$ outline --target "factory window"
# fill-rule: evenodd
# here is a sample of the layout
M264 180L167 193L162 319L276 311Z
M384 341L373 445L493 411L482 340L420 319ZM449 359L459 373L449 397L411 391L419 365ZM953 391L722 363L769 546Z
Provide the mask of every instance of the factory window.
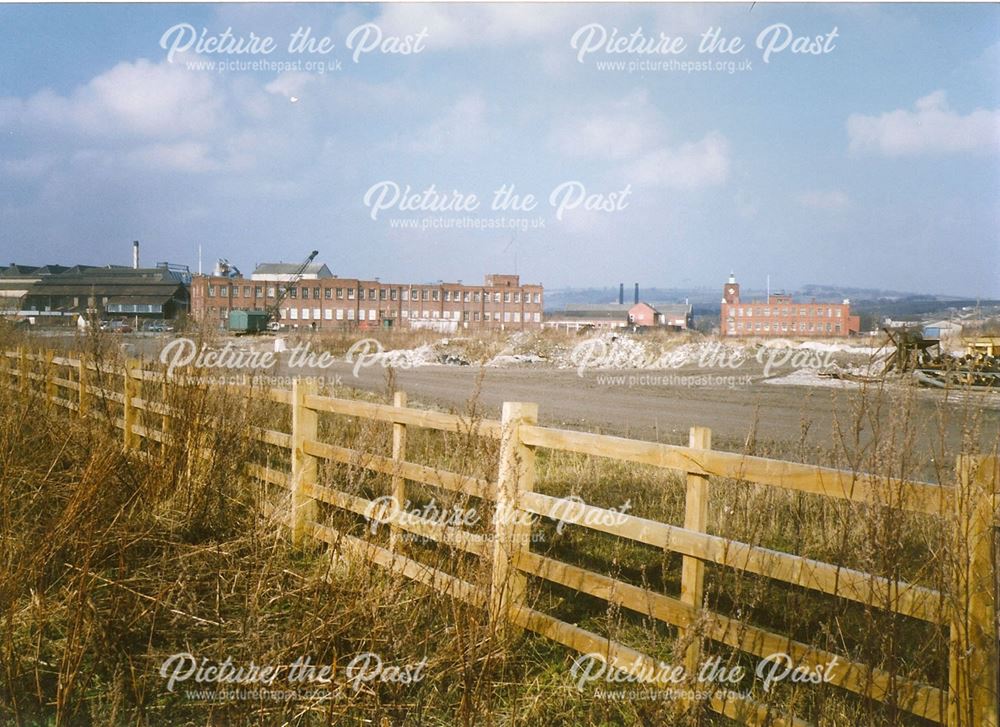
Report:
M310 293L309 288L303 287L302 290L302 299L309 299L310 295L308 294Z
M314 287L313 290L313 298L318 300L319 298L320 300L320 288L318 287Z
M358 299L360 300L364 300L365 298L365 291L363 288L359 288L358 291Z
M333 290L329 288L324 288L324 299L328 300L332 300L332 298Z
M842 317L842 310L841 308L837 308L836 311L835 316L838 317Z
M371 300L375 300L376 298L376 289L374 288L370 288L369 291L369 299Z
M800 316L806 316L807 314L807 309L805 308L800 308L799 313Z
M432 291L432 300L435 301L439 301L440 297L440 292L439 290L436 290Z
M402 317L404 318L408 318L409 316L409 310L405 309L402 312Z
M500 312L496 310L493 314L493 320L495 321L499 321L500 319Z
M827 317L831 317L832 315L832 310L831 308L827 308Z
M404 301L408 301L409 299L409 290L404 288L401 292L401 300Z
M289 308L290 318L292 320L297 320L298 318L298 309L296 308L291 308L290 310Z
M540 304L540 302L541 298L540 293L535 292L537 293L534 293L534 303L536 304Z
M477 303L481 302L480 292L476 290L473 294L473 301Z
M830 332L831 330L831 325L832 324L828 323L826 325L826 332Z
M499 292L495 292L494 295L494 302L496 303L500 303L501 301L501 297Z
M537 323L541 321L541 316L540 312L535 312L534 315L534 321Z
M505 291L503 295L503 299L505 303L510 303L511 301L511 294L509 291Z
M450 302L451 300L451 294L450 290L446 290L444 293L444 298L445 302Z
M513 317L514 322L520 322L520 312L514 312Z
M817 308L816 313L817 316L822 317L823 315L823 309L821 308Z
M314 320L320 320L321 316L321 310L318 308L313 308L312 311L312 316Z
M480 319L480 313L479 311L475 311L473 315L473 320L477 323Z
M339 287L337 288L336 289L336 299L340 300L344 299L344 289L340 287Z
M399 289L393 288L390 291L390 299L393 301L397 300L398 290Z
M215 295L215 291L214 286L208 284L207 288L209 297L214 297Z
M422 289L421 292L421 300L425 301L429 300L429 291L426 289Z
M383 301L387 299L387 291L384 287L379 290L379 300Z
M255 286L255 296L258 297L262 297L263 295L263 286Z
M350 320L354 320L355 318L355 312L353 308L347 310L347 319Z
M358 320L363 321L366 319L366 313L365 309L360 309L358 313Z
M336 320L341 321L344 319L344 310L342 309L337 309L336 314Z
M838 325L835 325L835 332L839 334L840 332L841 334L841 328L840 324L836 324Z
M376 310L370 308L369 313L369 320L373 320L371 321L377 320Z
M324 315L325 316L323 316L325 320L332 320L333 315L333 310L331 309L326 309L323 311Z
M243 291L243 297L247 298L251 297L251 290L250 286L244 286Z
M435 311L432 311L432 318L439 318L439 313L441 313L437 310L433 310Z
M417 289L411 289L410 298L412 300L418 300L419 298Z
M356 292L354 288L349 288L347 291L347 298L352 301L355 297L355 292Z
M310 309L308 308L303 308L301 311L301 316L302 320L309 320L310 318Z
M763 310L763 314L766 318L770 316L770 308L766 306Z
M470 302L470 292L465 290L464 295L464 301L466 302Z
M298 290L295 288L291 288L287 290L289 297L293 299L296 299L298 295Z
M744 316L744 310L741 306L741 308L738 308L737 316L742 317Z
M468 312L467 310L462 312L463 320L467 322L467 320L468 322L470 317L469 314L469 310Z
M228 286L219 286L219 295L220 297L224 297L228 296L229 293Z

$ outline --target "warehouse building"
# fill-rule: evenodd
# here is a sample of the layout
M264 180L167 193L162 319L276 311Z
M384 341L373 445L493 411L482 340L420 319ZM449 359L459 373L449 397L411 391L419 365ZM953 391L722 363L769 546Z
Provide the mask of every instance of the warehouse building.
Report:
M188 289L183 281L183 275L166 264L153 268L133 268L121 266L96 267L82 266L65 269L61 272L41 276L29 285L16 313L19 317L33 319L36 323L41 319L70 318L75 321L79 317L113 318L118 317L145 320L174 319L186 313L189 305Z
M723 288L720 332L723 337L845 337L858 334L860 330L860 317L851 315L849 299L840 303L794 302L791 296L783 294L769 294L766 301L742 301L740 297L740 287L732 273Z
M266 263L258 266L249 279L212 276L195 276L192 281L192 314L196 320L224 327L232 310L266 311L274 305L282 288L287 286L287 294L278 307L281 323L292 328L316 330L384 327L426 328L446 332L475 329L517 330L541 328L544 290L541 284L522 284L518 275L487 274L482 285L440 282L431 284L391 283L334 276L325 265L311 262L302 278L289 285L300 265Z

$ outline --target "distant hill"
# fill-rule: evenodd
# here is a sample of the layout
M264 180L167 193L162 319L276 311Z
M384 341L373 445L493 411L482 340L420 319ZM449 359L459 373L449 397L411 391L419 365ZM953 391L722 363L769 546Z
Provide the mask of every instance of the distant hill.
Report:
M790 293L796 300L807 301L814 299L820 302L838 302L850 298L853 311L862 316L862 329L870 328L883 318L888 317L899 320L916 319L930 315L979 306L992 307L1000 305L998 300L979 300L963 297L855 287L808 284L794 291L772 289L772 293ZM692 304L695 317L716 317L720 314L721 286L717 288L640 288L640 300L682 303L686 301ZM618 303L619 288L603 288L573 288L546 290L545 297L547 313L559 311L567 305L589 303ZM742 298L762 300L766 297L766 290L742 288ZM633 288L626 286L624 298L627 304L633 301Z

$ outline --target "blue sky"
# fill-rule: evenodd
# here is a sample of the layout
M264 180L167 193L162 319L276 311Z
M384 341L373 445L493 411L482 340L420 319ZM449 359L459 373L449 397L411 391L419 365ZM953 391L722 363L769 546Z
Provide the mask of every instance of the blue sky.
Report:
M742 283L760 288L767 274L777 288L817 282L1000 298L1000 10L995 5L144 5L0 6L0 262L128 263L132 238L142 240L144 262L167 260L195 265L200 243L206 268L224 256L248 272L259 260L300 260L314 248L338 275L401 281L477 280L486 272L512 271L553 288L638 282L645 287L716 286L734 269ZM278 49L271 54L199 53L192 47L168 60L162 36L178 23L215 35L270 36ZM371 209L365 193L379 183L479 198L474 212ZM571 39L584 26L649 39L682 36L687 48L678 54L584 52ZM775 24L795 38L836 35L819 54L774 51L765 64L757 35ZM353 30L371 23L390 49L420 48L408 54L372 49L354 60L346 42ZM698 53L699 35L713 26L745 43L739 54ZM286 53L288 38L300 26L335 43L329 54ZM503 184L538 198L533 211L491 210L492 193ZM562 184L584 195L559 216L549 195ZM271 69L218 71L219 62L266 60ZM715 70L663 70L667 62L733 63ZM276 68L280 61L328 64L329 70ZM641 62L662 64L658 70L638 70Z

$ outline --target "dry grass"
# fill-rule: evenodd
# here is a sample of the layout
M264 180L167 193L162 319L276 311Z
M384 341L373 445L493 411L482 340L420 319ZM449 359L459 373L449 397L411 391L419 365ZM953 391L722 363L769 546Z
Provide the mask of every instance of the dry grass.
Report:
M250 425L289 431L287 409L209 387L147 385L143 396L162 396L179 412L171 427L183 448L144 443L139 453L122 451L120 430L101 420L76 418L45 404L40 393L0 391L0 609L0 721L18 724L331 724L510 725L711 724L725 720L658 701L609 701L575 691L568 673L574 654L543 638L526 636L511 644L491 634L485 613L362 562L332 558L321 548L293 549L264 505L283 500L245 473L244 462L283 466L288 453L252 442L244 433ZM929 518L730 481L712 481L711 533L943 589L950 554L945 529ZM948 644L943 628L723 568L707 568L707 605L750 622L878 666L895 676L945 686ZM256 698L207 703L168 692L158 670L164 657L179 652L240 663L287 664L304 655L342 670L351 656L371 651L394 665L428 660L423 681L409 685L375 684L289 701ZM560 453L538 453L538 490L612 508L630 501L630 513L674 524L683 522L684 484L680 476L646 467ZM886 478L888 492L917 466L908 410L888 404L877 386L866 392L825 459ZM680 557L572 526L557 532L553 522L542 522L534 550L671 596L679 592ZM535 607L668 661L676 660L686 644L672 627L567 589L532 581L529 597ZM820 724L922 724L903 710L858 699L832 686L808 686L755 695L782 710L791 705ZM493 480L496 476L497 444L477 437L410 430L407 459ZM323 414L320 439L372 453L391 453L391 427ZM413 539L406 544L412 557L475 583L489 582L485 565L468 556ZM388 493L389 479L359 467L329 464L321 469L320 482L365 498ZM410 486L413 506L466 507L480 504L433 488ZM318 519L360 537L369 529L364 520L322 505ZM95 336L77 343L94 358L113 364L121 355L108 337ZM982 440L976 411L969 407L958 415L968 444ZM941 482L951 484L954 452L937 452ZM729 664L756 664L744 655L707 644ZM753 450L753 454L780 456L795 452L797 443L784 443L781 452ZM473 421L481 415L475 395L462 413ZM117 403L105 398L95 408L116 417ZM497 340L475 343L492 356ZM372 539L387 543L384 527ZM486 512L478 529L490 529ZM118 391L121 381L101 382Z

